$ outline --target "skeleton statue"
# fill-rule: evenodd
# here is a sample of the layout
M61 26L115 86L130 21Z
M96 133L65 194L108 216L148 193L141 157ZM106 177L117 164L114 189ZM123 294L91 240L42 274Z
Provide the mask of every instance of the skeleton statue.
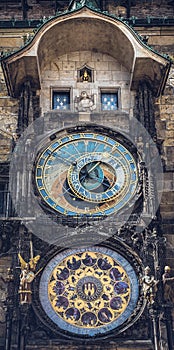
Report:
M174 304L174 277L171 277L170 274L171 268L169 266L165 266L164 269L164 274L162 276L163 285L164 293L164 299L166 302L170 302L170 303Z

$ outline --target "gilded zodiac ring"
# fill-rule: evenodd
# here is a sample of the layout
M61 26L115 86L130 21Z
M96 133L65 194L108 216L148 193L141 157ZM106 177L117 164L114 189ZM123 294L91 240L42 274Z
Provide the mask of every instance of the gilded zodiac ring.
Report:
M62 252L50 261L45 269L41 278L40 289L40 298L42 306L47 314L60 328L68 330L70 332L81 334L97 334L111 329L124 322L133 310L138 297L138 283L135 272L126 259L114 251L101 247L96 247L88 250L84 248Z

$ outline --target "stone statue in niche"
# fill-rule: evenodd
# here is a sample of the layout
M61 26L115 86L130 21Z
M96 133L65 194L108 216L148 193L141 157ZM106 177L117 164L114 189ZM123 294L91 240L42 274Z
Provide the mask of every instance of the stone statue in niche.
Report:
M144 275L142 279L142 283L143 289L144 297L147 301L149 304L153 304L155 301L156 294L157 290L157 284L160 282L156 280L155 279L153 275L151 275L151 270L149 266L146 266L144 270Z
M96 105L94 95L95 94L91 95L87 95L89 94L85 91L82 91L80 96L78 98L76 95L75 99L74 104L75 102L75 107L76 111L83 112L90 112L96 109Z
M0 277L0 323L4 323L5 321L5 304L7 296L7 283L5 279L1 276Z
M165 266L164 269L164 274L162 276L163 285L164 293L164 299L166 302L170 302L170 303L174 304L174 277L171 277L170 273L171 269L170 266Z

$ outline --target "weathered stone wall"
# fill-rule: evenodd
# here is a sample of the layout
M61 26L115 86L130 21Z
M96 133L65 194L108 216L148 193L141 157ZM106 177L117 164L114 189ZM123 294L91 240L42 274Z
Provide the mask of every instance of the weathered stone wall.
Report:
M133 16L138 18L155 17L172 17L174 14L174 8L172 4L169 4L169 2L165 0L136 0L136 5L132 6L134 5L131 6L130 17Z
M174 50L174 41L173 30L173 26L154 26L150 25L147 27L137 27L135 28L138 33L143 37L147 36L146 37L147 41L147 44L159 53L162 54L166 54L170 56L173 60Z
M174 8L172 4L165 0L137 0L132 3L130 10L130 17L133 16L138 18L155 17L169 17L171 18L174 14ZM56 5L54 1L46 1L28 0L28 9L26 12L26 17L29 19L38 19L47 17L54 16L59 9L66 10L68 2L63 1L65 5L61 6L59 5L56 10ZM13 4L7 1L0 4L0 20L12 20L10 19L18 20L23 20L23 13L21 5L19 1L18 4L13 2ZM119 13L116 8L122 2L113 0L106 0L102 3L104 3L105 9L111 13L115 14ZM123 1L123 5L127 2ZM59 4L61 3L59 0Z
M17 124L18 108L18 100L10 97L8 95L2 70L0 67L0 162L8 160L11 152L13 134L15 133Z
M24 41L29 34L30 32L31 34L33 30L31 29L26 29L24 28L23 30L19 30L17 29L13 30L9 29L4 30L0 30L0 52L9 52L17 50L23 45ZM1 16L0 19L1 21ZM2 83L2 78L1 81Z
M170 74L165 88L164 95L160 97L158 101L157 101L159 109L159 115L157 112L156 118L156 122L157 128L158 138L161 142L162 146L162 155L164 167L164 173L163 192L161 200L160 208L163 221L163 232L167 239L167 264L170 266L174 266L174 253L173 255L174 247L174 226L173 219L174 215L173 211L174 207L174 94L173 73L174 69L172 65Z
M4 257L0 259L0 339L3 338L4 338L5 332L6 310L6 306L7 290L7 269L10 267L11 263L11 258L9 257ZM1 240L0 242L0 249L1 247Z
M121 94L119 97L119 109L129 113L131 106L131 95L129 88L130 74L125 67L117 62L113 57L106 54L87 51L81 52L73 52L56 58L56 60L48 62L44 65L44 59L43 62L43 68L41 72L42 85L41 90L41 99L42 113L48 112L51 108L51 90L54 90L64 88L68 88L72 90L71 98L72 102L71 110L74 111L74 103L75 97L80 95L82 91L86 91L90 95L94 94L96 101L96 110L100 111L100 89L104 88L111 89L121 89ZM77 82L77 70L85 65L85 64L94 70L94 82L90 83L86 82Z
M52 1L50 5L49 2L39 2L36 0L29 0L27 1L29 8L27 14L28 19L38 19L55 15L55 5ZM22 20L23 18L23 14L22 7L20 2L17 3L19 4L13 3L9 4L7 1L5 4L1 3L0 6L0 10L1 16L0 14L1 19L6 20L12 19L17 20Z
M162 96L156 100L155 111L156 124L158 140L161 145L162 158L164 166L163 191L160 205L160 209L163 222L163 233L167 239L167 264L174 267L174 253L173 255L174 240L173 236L174 232L173 212L174 204L174 106L174 66L172 63L166 86ZM162 54L168 54L173 60L174 56L174 29L172 26L166 27L162 27L136 28L140 35L148 37L148 44ZM169 15L172 16L173 8ZM164 9L164 16L166 13Z
M63 345L58 345L56 346L52 345L47 347L45 346L36 346L30 347L32 346L27 346L26 350L33 350L37 348L39 350L69 350L67 349L76 350L118 350L135 350L135 349L139 350L141 345L141 349L142 350L150 350L152 349L149 343L149 345L142 344L140 345L135 343L135 344L131 346L131 345L124 347L126 346L119 346L115 344L110 344L106 343L108 344L94 345L93 343L90 347L90 345L78 345L76 346L71 344Z

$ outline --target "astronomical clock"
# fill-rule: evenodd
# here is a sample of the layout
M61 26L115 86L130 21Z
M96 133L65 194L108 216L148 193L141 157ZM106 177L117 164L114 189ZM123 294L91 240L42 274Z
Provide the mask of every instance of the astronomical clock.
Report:
M55 17L43 18L33 38L27 34L26 45L18 51L4 56L2 65L9 95L19 100L17 129L13 136L13 151L10 156L9 187L12 205L8 196L6 200L7 206L2 225L8 228L9 245L7 249L12 261L13 276L9 270L5 350L32 350L36 348L43 350L70 348L74 350L100 349L105 350L122 349L171 349L169 310L163 291L163 269L165 241L162 234L162 227L159 209L162 183L163 165L160 158L161 145L157 137L155 117L160 118L154 107L155 98L159 99L165 85L170 66L168 59L150 49L123 19L102 9L99 1L70 1L66 12L57 12ZM2 240L7 240L4 231ZM111 3L110 11L115 11Z
M74 249L64 244L65 249L57 248L45 258L45 264L40 274L40 279L36 279L34 286L37 298L33 294L33 304L38 315L53 331L77 338L100 338L108 334L119 333L130 326L142 312L144 307L138 274L142 267L137 255L117 238L117 234L113 235L113 230L109 233L108 228L118 226L118 230L121 230L120 218L126 219L134 209L137 202L141 202L140 183L139 155L136 148L128 138L113 129L93 124L85 124L85 130L83 125L65 128L45 137L37 146L37 150L33 168L32 184L35 197L41 209L58 226L57 235L66 225L68 232L79 230L82 238ZM101 226L108 234L107 238L97 237L96 230L101 231ZM85 242L90 242L89 236L96 236L95 245L85 244ZM62 239L66 241L66 235ZM84 221L86 226L84 231Z

